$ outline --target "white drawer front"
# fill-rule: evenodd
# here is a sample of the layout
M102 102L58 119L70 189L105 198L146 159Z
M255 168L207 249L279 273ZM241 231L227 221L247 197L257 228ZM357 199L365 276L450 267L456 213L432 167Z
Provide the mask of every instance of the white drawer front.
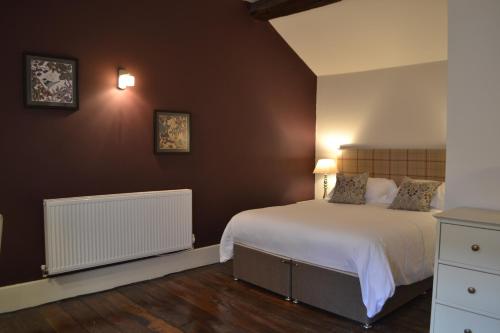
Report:
M464 332L479 333L496 333L500 332L500 321L486 317L463 311L437 304L435 310L435 314L433 332L436 333L460 333Z
M440 259L460 263L471 265L480 268L485 268L500 271L500 231L492 230L442 223L441 230Z
M465 307L471 309L500 317L500 276L464 269L458 268L451 266L439 264L438 271L437 299L441 302L453 305L460 305Z

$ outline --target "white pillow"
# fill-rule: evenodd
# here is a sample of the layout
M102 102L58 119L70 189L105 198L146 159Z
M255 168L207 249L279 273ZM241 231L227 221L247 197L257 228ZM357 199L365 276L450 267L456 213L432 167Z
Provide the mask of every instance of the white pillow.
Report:
M430 206L435 209L444 210L445 194L445 183L443 182L437 189L435 194L433 196ZM396 189L384 196L379 202L382 203L387 204L391 204L397 195L399 188L396 188ZM426 182L428 180L417 180L420 181Z
M381 203L385 197L395 191L397 192L397 186L393 179L379 178L368 178L367 186L365 195L366 203Z
M394 180L385 178L368 178L366 191L365 196L366 203L385 203L390 204L397 194L398 188ZM333 188L328 194L325 200L329 200L334 192ZM385 202L389 200L389 202Z
M437 189L432 199L430 206L435 209L444 210L445 196L445 183L443 182Z
M392 192L395 192L394 197L397 194L398 188L394 180L383 178L368 178L366 191L365 196L366 203L387 203L383 200L388 194L392 194ZM334 189L332 189L328 194L325 200L329 200L332 196ZM389 203L392 203L392 199Z
M387 204L391 204L393 202L397 195L399 190L399 187L397 187L391 191L384 196L379 200L379 203Z

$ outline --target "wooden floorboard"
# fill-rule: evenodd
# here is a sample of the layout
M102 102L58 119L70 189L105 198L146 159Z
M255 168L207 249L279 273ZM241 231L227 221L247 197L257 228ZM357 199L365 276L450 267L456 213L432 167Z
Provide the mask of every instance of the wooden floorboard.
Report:
M169 333L188 332L255 333L266 332L332 332L345 333L367 332L359 324L349 320L303 304L296 305L285 301L279 296L241 281L232 281L231 263L213 265L170 275L162 278L130 285L99 293L82 296L16 312L0 315L0 332L81 332L104 333L131 332L165 332ZM372 333L387 332L421 333L429 331L431 293L421 296L379 321L368 332Z

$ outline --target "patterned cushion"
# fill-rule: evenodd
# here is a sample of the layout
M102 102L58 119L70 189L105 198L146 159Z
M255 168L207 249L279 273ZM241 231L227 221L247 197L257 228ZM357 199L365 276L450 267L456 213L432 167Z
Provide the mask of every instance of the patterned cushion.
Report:
M389 208L401 210L420 211L429 211L431 202L434 194L441 183L436 181L424 181L426 182L412 180L411 178L405 177L402 182L395 198Z
M368 173L364 173L359 175L352 176L348 176L341 173L337 173L336 180L336 184L334 188L332 196L329 202L334 203L359 204L365 204L365 197L366 189L368 178Z

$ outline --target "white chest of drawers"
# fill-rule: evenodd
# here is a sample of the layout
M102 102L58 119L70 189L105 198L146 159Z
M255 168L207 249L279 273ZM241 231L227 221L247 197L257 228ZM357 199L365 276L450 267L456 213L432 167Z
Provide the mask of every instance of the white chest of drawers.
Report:
M438 219L438 244L436 252L436 262L435 266L431 326L431 333L496 333L500 332L500 211L468 208L457 208L435 215Z

